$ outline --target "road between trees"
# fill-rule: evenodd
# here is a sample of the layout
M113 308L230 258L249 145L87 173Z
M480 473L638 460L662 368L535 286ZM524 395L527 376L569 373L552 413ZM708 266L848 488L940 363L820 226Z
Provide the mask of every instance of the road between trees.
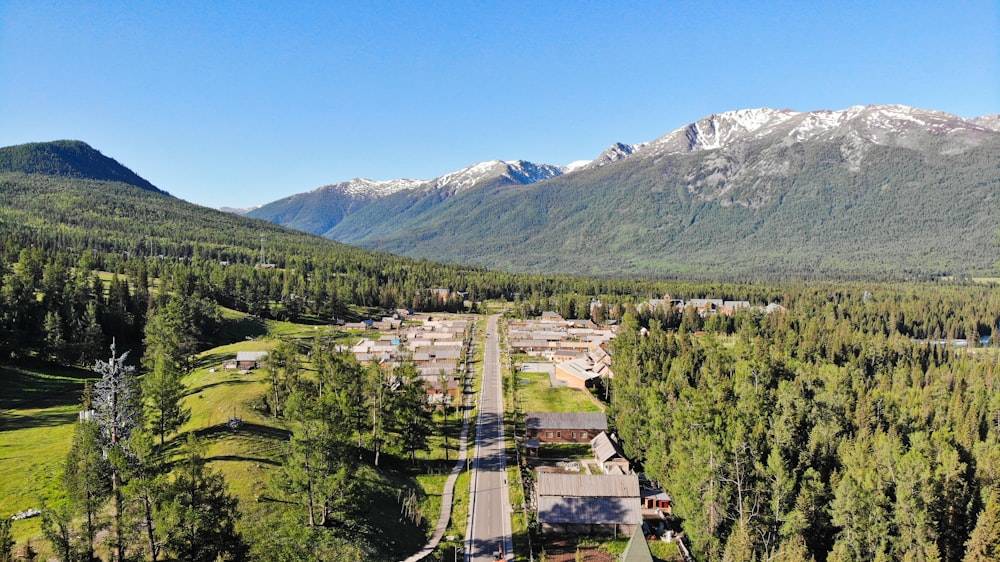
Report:
M473 464L470 486L470 513L466 535L465 558L466 562L494 561L498 552L502 560L513 560L509 493L506 472L503 406L498 327L498 314L488 318L485 342L484 362Z

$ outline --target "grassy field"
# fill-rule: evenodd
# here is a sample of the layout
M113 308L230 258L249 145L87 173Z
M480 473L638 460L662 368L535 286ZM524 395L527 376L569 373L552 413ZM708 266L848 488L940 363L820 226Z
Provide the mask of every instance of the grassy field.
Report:
M85 381L92 380L90 372L37 363L13 367L0 367L0 446L0 481L3 492L0 496L0 517L5 517L28 509L41 507L41 502L53 486L58 485L66 453L70 446L75 425L78 418L80 394ZM36 517L13 522L12 529L19 544L31 537L34 544L40 541L40 518Z
M599 403L589 392L567 387L553 387L550 382L549 375L544 373L516 372L520 407L523 412L554 412L558 413L571 412L596 413L602 412L603 408Z

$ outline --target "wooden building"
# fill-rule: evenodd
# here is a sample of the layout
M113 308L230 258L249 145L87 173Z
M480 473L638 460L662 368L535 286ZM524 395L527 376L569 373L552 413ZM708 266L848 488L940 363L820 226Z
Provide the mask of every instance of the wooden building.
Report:
M561 413L536 412L526 414L526 438L540 443L589 443L595 436L608 429L606 416L602 413Z
M539 472L536 486L536 504L538 508L538 521L543 534L614 535L631 535L642 523L640 507L638 478L636 474L622 475L588 475Z

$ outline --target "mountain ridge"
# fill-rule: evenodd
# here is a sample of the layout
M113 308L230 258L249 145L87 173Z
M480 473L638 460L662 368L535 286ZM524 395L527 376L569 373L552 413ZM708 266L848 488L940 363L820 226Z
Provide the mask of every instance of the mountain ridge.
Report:
M871 105L806 112L762 108L713 114L642 144L616 143L590 162L533 182L507 181L502 174L483 174L482 180L444 194L403 190L364 202L317 233L340 241L416 257L428 257L517 270L609 274L659 274L680 271L710 272L714 275L766 270L845 272L901 270L922 272L947 271L994 271L995 260L989 250L995 247L997 169L990 163L1000 151L1000 119L991 115L968 120L948 113L896 105ZM921 250L913 233L934 238L933 250ZM873 231L867 239L856 234L868 231L873 221L885 223L882 234ZM708 261L690 246L727 259ZM492 169L497 160L462 169ZM267 220L267 204L253 215ZM816 236L839 236L823 245ZM590 254L586 259L574 258L573 251ZM957 241L956 231L970 239ZM951 240L951 248L936 240Z

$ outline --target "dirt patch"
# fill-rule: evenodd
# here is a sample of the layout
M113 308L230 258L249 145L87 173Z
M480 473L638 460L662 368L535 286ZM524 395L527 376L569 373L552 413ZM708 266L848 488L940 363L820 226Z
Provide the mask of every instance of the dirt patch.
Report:
M617 558L603 550L590 546L578 546L575 542L567 540L560 540L556 541L546 541L543 545L546 556L545 560L548 562L575 562L578 560L577 555L578 549L580 554L579 560L586 562L616 562Z

